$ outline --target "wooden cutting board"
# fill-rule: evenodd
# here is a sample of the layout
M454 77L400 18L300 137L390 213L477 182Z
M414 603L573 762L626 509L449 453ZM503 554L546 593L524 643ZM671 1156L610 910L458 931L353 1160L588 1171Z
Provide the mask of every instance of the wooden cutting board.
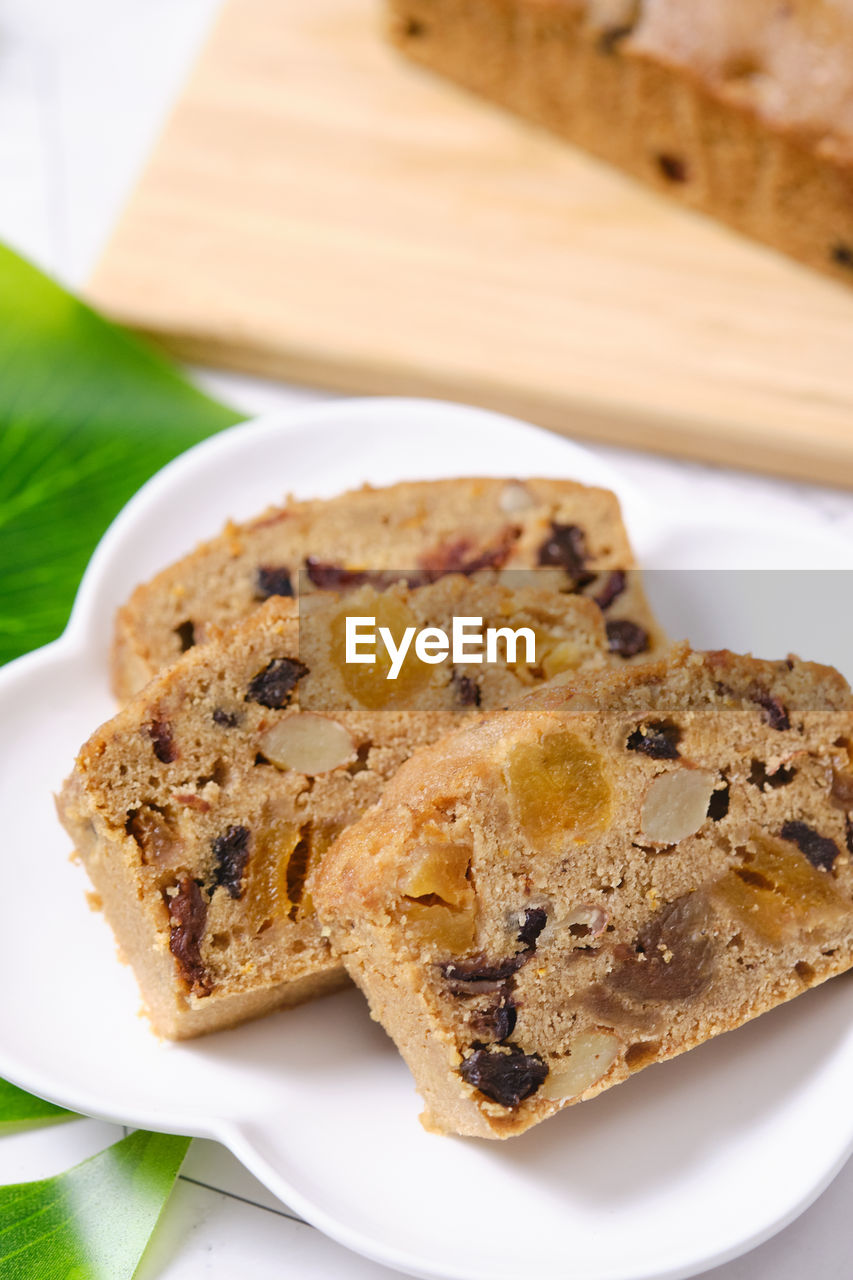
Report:
M662 199L580 153L409 65L384 43L376 0L229 0L92 281L90 298L115 317L156 337L184 358L340 389L439 396L505 409L565 433L853 486L853 293Z

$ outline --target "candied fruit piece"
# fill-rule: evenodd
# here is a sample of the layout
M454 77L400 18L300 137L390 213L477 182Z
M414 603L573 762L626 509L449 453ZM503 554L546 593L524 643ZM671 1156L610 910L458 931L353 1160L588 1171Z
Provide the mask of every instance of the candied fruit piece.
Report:
M404 895L400 907L401 914L405 915L410 930L420 942L457 954L470 948L474 938L474 889L466 877L471 857L471 845L449 839L436 828L428 826L411 855L409 863L399 881L400 892Z
M284 821L272 821L261 830L254 842L244 895L247 915L253 929L258 930L269 921L278 922L287 918L295 904L290 900L288 884L288 869L290 860L301 840L302 832L298 826Z
M469 907L473 905L474 891L467 877L472 854L471 845L446 838L439 830L427 827L417 845L413 848L400 882L401 891L410 898L435 897L452 906Z
M212 850L217 863L214 875L215 884L224 887L232 899L238 899L242 896L243 878L249 853L250 832L245 826L232 825L212 842Z
M136 809L128 810L125 826L125 832L133 837L139 847L143 863L147 864L154 863L165 866L174 861L182 853L176 832L170 824L167 814L158 806L145 804Z
M184 980L195 995L204 996L210 993L210 981L200 953L201 942L205 929L208 905L207 900L200 886L193 878L185 876L169 889L164 890L164 900L168 909L171 927L169 945Z
M853 772L846 770L833 770L831 793L831 798L841 808L847 810L853 809Z
M559 640L554 637L544 637L537 632L536 652L542 655L539 665L546 679L550 680L566 672L576 670L582 664L585 655L582 647L575 642L567 639Z
M567 838L580 843L607 827L611 809L611 787L601 755L589 744L571 732L557 730L545 733L538 741L518 741L511 748L506 767L506 779L516 818L529 839L536 844L564 843Z
M417 621L413 613L396 595L381 595L367 606L365 601L358 605L358 616L375 617L375 632L377 639L374 663L346 663L346 620L352 609L344 608L332 618L330 625L331 659L341 676L345 688L362 706L372 709L410 707L433 678L434 669L416 657L413 644L409 648L395 680L387 678L393 663L380 639L379 629L385 627L391 632L395 646L399 646L408 627L417 630Z
M459 954L469 949L474 942L475 924L473 910L452 907L438 901L432 903L413 900L403 900L402 909L408 929L414 940L423 945L434 947L444 952Z
M845 914L847 907L832 878L816 868L787 842L765 835L754 835L751 849L742 851L743 863L726 872L712 887L712 896L742 924L767 941L777 945L810 932L830 926Z
M636 1000L683 1000L699 996L711 984L715 961L715 944L711 934L711 914L707 900L701 890L681 896L665 907L639 931L636 943L636 955L619 963L608 976L607 981L615 990Z
M548 1067L537 1054L526 1054L518 1048L511 1048L507 1051L479 1049L464 1060L458 1070L464 1080L493 1101L506 1108L514 1108L540 1088L548 1075Z

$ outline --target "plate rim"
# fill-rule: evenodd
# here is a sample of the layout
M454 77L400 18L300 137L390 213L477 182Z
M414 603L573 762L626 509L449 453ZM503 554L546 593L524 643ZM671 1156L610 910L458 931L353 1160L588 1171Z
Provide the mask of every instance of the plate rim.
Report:
M147 481L115 518L97 545L79 586L67 626L58 639L7 664L0 672L0 694L42 668L71 665L79 658L96 611L98 590L125 536L165 490L182 484L199 464L266 437L343 422L371 413L378 418L403 412L445 418L449 415L523 435L531 432L565 450L567 463L586 461L602 478L593 482L616 488L629 526L637 512L649 519L650 503L612 464L571 440L509 416L446 401L393 397L359 397L277 409L220 431L174 459ZM129 1123L145 1128L214 1139L226 1145L256 1177L328 1236L371 1260L429 1280L488 1280L488 1271L424 1263L396 1246L383 1246L373 1235L357 1233L291 1184L254 1146L244 1123L206 1114L189 1125L178 1115L167 1111L150 1116L143 1107ZM660 1269L625 1272L625 1280L682 1280L744 1254L782 1230L817 1199L847 1161L853 1149L853 1133L818 1183L771 1216L751 1234L717 1252ZM21 1087L78 1110L83 1100L85 1115L127 1124L127 1112L116 1116L79 1090L75 1101L44 1087L41 1073L19 1072L0 1042L0 1073ZM853 540L815 524L815 532L830 546L842 544L853 558ZM790 537L790 528L775 514L769 521L743 522L743 527L766 531L776 525ZM504 474L501 470L486 465L479 474ZM523 465L513 469L513 474L536 474ZM668 514L661 527L672 528L674 518ZM702 524L693 512L692 528Z

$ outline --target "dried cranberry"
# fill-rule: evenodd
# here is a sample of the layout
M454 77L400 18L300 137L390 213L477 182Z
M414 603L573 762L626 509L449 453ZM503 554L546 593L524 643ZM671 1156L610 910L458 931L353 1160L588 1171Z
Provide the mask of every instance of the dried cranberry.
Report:
M713 791L710 798L707 813L707 817L716 822L721 820L728 814L730 802L730 785L728 779L724 779L724 786Z
M679 758L678 744L681 737L681 732L678 726L669 721L653 722L639 727L629 735L626 744L628 750L642 753L654 759L672 759Z
M524 920L517 935L517 941L527 950L534 950L538 939L547 922L547 914L546 909L539 907L525 909Z
M288 705L291 699L292 692L299 680L308 673L309 668L297 660L286 658L277 658L272 661L250 681L245 700L256 702L268 708L277 709Z
M231 898L236 899L240 898L242 893L242 883L248 856L248 848L250 833L245 826L229 826L222 835L213 840L211 847L217 863L214 875L215 884L226 888Z
M853 853L853 823L849 814L845 814L845 841L848 852Z
M790 726L788 711L779 698L761 690L750 692L750 699L762 709L764 721L772 728L781 731L788 730Z
M181 644L181 653L186 652L196 644L194 624L191 620L186 620L177 627L174 630Z
M831 838L822 836L804 822L800 821L786 821L782 826L780 834L783 839L794 843L814 867L823 870L831 870L840 852L837 845Z
M698 996L709 986L713 975L715 946L709 930L710 918L707 903L699 891L683 895L664 908L639 931L635 945L636 955L618 965L609 975L608 981L616 990L638 1000L680 1000Z
M497 541L493 546L479 549L473 546L470 539L464 538L448 544L442 544L421 556L420 563L428 581L433 581L448 573L473 574L484 569L499 569L504 565L521 531L517 526L511 525L503 529Z
M575 587L585 585L594 580L595 575L586 570L588 555L584 531L580 526L569 524L562 524L552 521L550 534L539 547L537 564L542 567L559 567L565 569L572 579Z
M264 599L276 596L287 597L293 597L294 593L290 571L287 567L263 565L256 570L255 593L257 598Z
M504 995L497 1004L491 1006L475 1015L473 1021L474 1029L486 1039L501 1043L508 1039L514 1031L517 1021L517 1012L515 1004L509 996Z
M607 577L601 590L593 597L594 601L602 611L607 610L614 601L627 589L627 573L623 570L613 570Z
M212 718L217 725L226 728L233 728L239 723L240 717L238 713L234 712L227 712L221 708L215 708L212 714Z
M171 928L169 945L184 978L194 994L201 996L209 994L210 985L206 969L200 954L200 947L205 928L207 911L207 901L197 882L187 875L177 883L177 892L171 896L164 892L164 900L169 912Z
M831 259L837 265L847 268L853 268L853 247L843 242L836 242L831 249Z
M155 756L160 762L168 764L172 762L177 758L178 752L173 740L171 724L167 721L153 720L146 726L148 734L152 741Z
M619 46L623 40L630 36L633 30L633 25L626 24L605 28L598 37L597 46L598 52L605 56L613 56L617 51Z
M680 184L688 181L689 173L687 164L683 158L669 153L659 153L656 158L659 170L664 178L671 182Z
M481 690L479 684L472 678L454 669L451 679L451 683L454 687L457 704L462 707L471 706L479 707L481 703Z
M548 1074L548 1067L537 1054L526 1055L519 1049L513 1048L508 1052L479 1049L464 1060L459 1069L463 1079L493 1101L506 1108L513 1108L540 1088Z
M440 964L439 968L445 978L452 982L475 983L502 982L516 973L529 958L526 953L522 952L490 964L481 956L465 960L450 961Z
M640 625L625 619L607 621L606 626L608 649L622 657L629 658L647 650L649 646L649 637L647 631Z
M766 764L758 759L752 759L748 781L763 792L768 788L777 789L790 783L796 775L796 769L781 766L772 773L768 774Z
M310 556L305 559L305 565L308 577L312 584L320 589L329 590L339 590L351 588L362 585L370 580L370 575L367 571L347 569L336 564L323 562Z

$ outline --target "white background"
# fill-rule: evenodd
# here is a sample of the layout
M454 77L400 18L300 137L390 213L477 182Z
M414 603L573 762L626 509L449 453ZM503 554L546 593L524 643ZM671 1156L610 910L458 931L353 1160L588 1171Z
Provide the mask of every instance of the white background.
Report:
M219 0L0 0L0 236L73 287L82 289L219 5ZM232 1280L234 1276L367 1280L392 1274L384 1268L355 1257L297 1219L215 1143L195 1141L140 1269L140 1279L201 1277ZM612 450L600 450L660 504L688 501L707 510L751 508L756 515L780 516L797 524L835 526L840 536L853 537L853 494ZM718 1280L850 1280L853 1238L849 1205L853 1202L853 1163L848 1166L812 1208L784 1232L749 1255L707 1274ZM36 1178L63 1170L122 1136L121 1128L95 1121L79 1121L0 1138L0 1183ZM326 393L205 372L201 378L221 396L253 413L270 407L318 398ZM280 0L283 13L298 0Z

